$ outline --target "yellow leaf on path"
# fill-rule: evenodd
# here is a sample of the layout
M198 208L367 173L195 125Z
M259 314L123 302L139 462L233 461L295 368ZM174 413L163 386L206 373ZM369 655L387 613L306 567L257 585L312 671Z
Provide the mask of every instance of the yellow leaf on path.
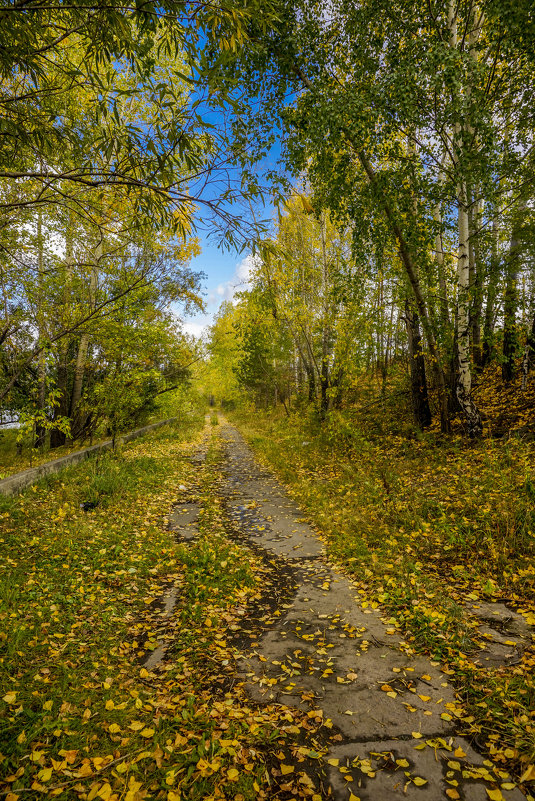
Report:
M530 765L523 774L520 780L522 782L531 781L535 780L535 765Z
M41 781L45 782L49 781L52 776L52 768L46 768L40 771L39 770L38 776Z
M486 791L488 796L491 801L504 801L504 799L503 794L502 794L500 789L496 788L491 790L487 788L486 787Z
M290 774L290 773L294 772L294 766L292 765L281 764L280 767L281 773L284 775Z
M454 756L459 757L457 758L462 758L466 757L466 754L461 747L457 747L454 752Z
M352 792L349 797L349 801L360 801L360 797L355 796Z
M418 696L422 701L427 702L431 700L430 696L422 695L421 694Z
M423 778L416 776L411 779L416 786L422 786L426 784L427 780Z
M460 796L458 792L453 788L449 788L447 789L446 790L446 795L451 799L455 800L460 799Z
M397 759L396 762L396 764L400 767L406 768L409 767L409 763L408 760L404 759Z
M423 736L421 732L414 732L414 730L411 734L414 739L419 739Z
M99 790L97 794L103 801L108 801L112 793L112 789L110 783L105 783Z
M239 771L235 768L231 768L227 770L227 776L229 780L234 781L238 778L239 774Z
M332 758L327 760L328 764L329 764L336 767L338 766L340 761L339 759Z
M388 697L395 698L397 697L397 693L394 691L390 691L386 693Z

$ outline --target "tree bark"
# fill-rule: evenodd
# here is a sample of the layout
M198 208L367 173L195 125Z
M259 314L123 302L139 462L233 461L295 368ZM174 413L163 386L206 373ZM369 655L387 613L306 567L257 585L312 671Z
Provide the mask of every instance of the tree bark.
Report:
M81 335L77 355L74 373L73 387L71 396L70 413L72 430L71 428L72 439L76 439L83 430L83 421L80 414L79 406L81 398L90 339L88 331L84 331ZM94 263L91 268L89 291L89 304L90 308L94 307L97 287L97 275L98 267L102 257L103 251L103 243L102 234L99 234L99 240L95 249Z
M470 275L468 198L466 181L461 177L457 189L458 223L457 289L457 345L458 369L456 395L465 419L467 433L472 438L480 436L482 432L481 416L471 396L471 382L470 323ZM464 148L463 134L465 129L470 129L469 123L457 121L454 126L453 137L453 166L459 169L458 164ZM456 51L458 45L456 11L453 0L449 0L447 9L450 47ZM470 32L470 51L476 43L473 39L474 28ZM468 96L471 92L468 85L465 89ZM474 8L474 19L477 12Z
M518 340L516 322L516 315L518 304L518 280L520 268L520 241L523 218L527 203L523 200L519 205L513 219L510 244L506 267L506 282L504 298L504 321L502 377L504 382L508 383L513 380L515 369L515 359L517 351Z
M483 271L480 256L479 238L478 236L480 205L479 201L474 202L470 199L469 227L470 231L469 245L470 267L471 305L471 335L473 359L475 365L481 366L482 360L481 320L483 301Z
M322 352L320 382L320 416L323 421L328 414L330 403L329 395L330 381L329 361L330 351L330 342L331 334L329 326L328 288L328 264L326 248L326 229L327 223L324 211L321 217L321 223L322 269L323 313L322 330Z
M65 418L69 416L68 379L68 368L67 363L70 339L66 337L60 344L57 372L57 387L61 394L59 406L57 410L58 415ZM66 248L63 288L63 312L66 313L69 300L69 290L72 276L73 258L73 226L71 213L69 213L65 235L65 250ZM50 433L50 448L54 449L63 446L66 442L66 432L57 428L53 428Z
M470 283L469 246L469 226L467 206L466 186L462 184L459 189L458 214L458 226L459 240L457 266L457 338L458 374L456 392L457 398L464 415L468 434L471 438L481 436L482 430L481 416L471 396L471 381L472 383L470 352Z
M38 332L39 340L42 344L45 338L44 323L44 262L42 220L42 208L39 206L37 214L37 245L38 267ZM45 350L42 350L39 355L38 364L38 409L43 415L45 412L46 384L46 357ZM36 436L34 446L37 448L43 448L46 441L46 428L41 425L36 425Z
M439 301L440 317L442 326L445 332L450 328L450 319L444 265L444 256L442 227L443 221L440 206L436 206L434 212L434 220L437 224L438 229L435 239L435 247L439 289L440 295Z
M415 421L422 430L431 424L432 418L429 402L427 382L418 314L411 309L410 303L406 299L405 306L405 320L408 338L410 374L411 380L411 394L412 404Z
M498 221L499 209L496 209L493 217L492 236L492 248L487 287L483 332L482 361L481 366L484 367L492 360L494 353L494 329L495 307L497 293L499 274L499 232Z
M535 315L534 313L531 329L528 333L522 363L522 391L526 391L527 387L529 373L532 365L535 364Z

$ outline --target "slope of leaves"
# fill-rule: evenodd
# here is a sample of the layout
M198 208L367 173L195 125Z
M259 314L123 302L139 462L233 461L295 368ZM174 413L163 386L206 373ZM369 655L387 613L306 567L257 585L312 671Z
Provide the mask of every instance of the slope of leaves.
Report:
M63 798L139 801L143 799L250 799L267 797L270 779L266 771L266 749L295 741L300 729L286 707L255 709L228 678L236 671L226 633L235 631L247 605L258 595L264 569L249 552L226 537L220 507L213 493L214 468L202 471L186 459L189 448L181 440L188 431L162 431L125 448L121 454L90 462L54 478L13 499L4 500L1 519L3 557L0 584L1 649L0 654L0 742L0 789L9 801L52 795ZM202 505L199 539L186 547L175 542L166 527L167 513L182 491ZM147 654L164 643L167 657L152 672L142 665ZM177 601L171 614L163 612L161 600L172 589ZM98 506L86 513L79 503L97 496Z
M285 418L241 413L238 419L251 444L278 472L313 523L324 533L331 558L352 575L372 606L383 605L406 630L411 647L440 659L458 688L460 729L487 750L498 764L523 777L535 777L535 651L529 647L515 664L489 670L478 667L472 658L481 644L478 621L468 613L465 604L479 599L504 602L521 613L529 624L535 624L535 544L535 444L517 439L467 444L461 437L438 441L431 435L408 438L398 435L366 436L347 413L333 414L322 432L303 414Z

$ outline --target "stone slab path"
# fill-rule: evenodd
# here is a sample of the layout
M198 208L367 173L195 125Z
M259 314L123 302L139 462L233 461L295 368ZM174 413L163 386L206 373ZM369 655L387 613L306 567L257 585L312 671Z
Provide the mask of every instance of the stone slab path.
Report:
M499 788L507 801L521 801L524 797L518 788L505 789L488 770L493 767L466 740L456 735L454 690L436 662L408 654L400 632L381 617L381 611L368 608L350 581L328 564L320 538L302 518L302 513L273 475L259 466L237 429L225 424L220 427L225 446L223 495L234 524L258 548L292 566L298 582L295 594L272 627L261 636L253 652L241 654L241 675L252 699L258 702L277 702L303 709L322 708L324 720L330 722L339 735L328 753L330 795L337 801L389 801L393 799L488 801ZM494 616L520 638L528 636L509 609L466 610L482 617L488 627L482 660L496 665L489 643L504 645L499 626L492 628Z

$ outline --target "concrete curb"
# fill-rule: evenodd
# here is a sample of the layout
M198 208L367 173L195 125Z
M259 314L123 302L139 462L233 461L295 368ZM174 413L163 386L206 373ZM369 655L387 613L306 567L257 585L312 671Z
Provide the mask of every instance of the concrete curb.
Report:
M112 439L67 455L15 474L0 480L0 494L7 495L16 494L45 476L58 472L63 469L77 464L94 455L112 449ZM127 443L168 424L175 422L180 418L174 417L148 425L117 438L117 443Z

